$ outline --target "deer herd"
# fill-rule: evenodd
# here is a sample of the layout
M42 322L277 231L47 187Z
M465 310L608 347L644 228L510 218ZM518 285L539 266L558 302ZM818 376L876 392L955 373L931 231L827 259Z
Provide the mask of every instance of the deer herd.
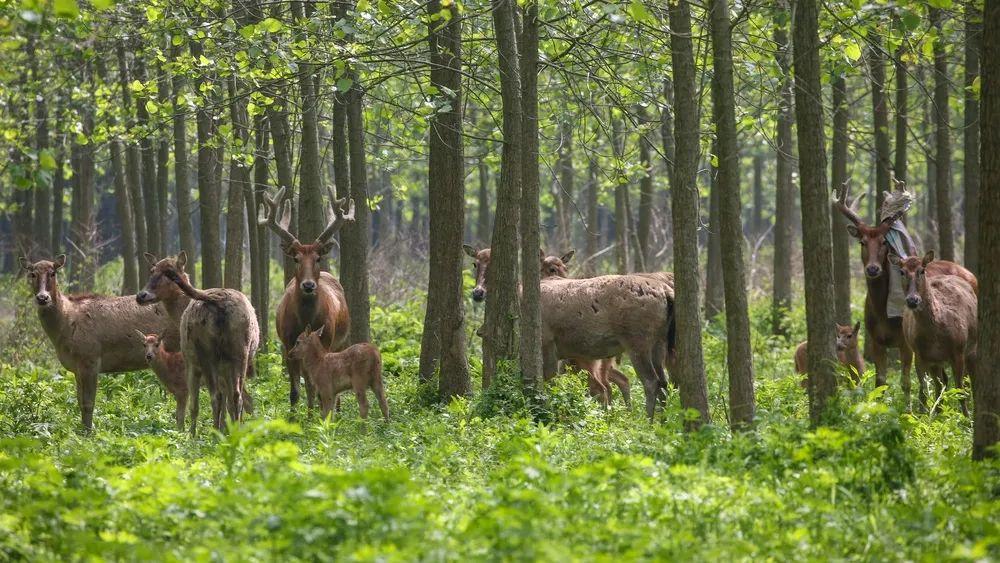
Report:
M92 428L98 374L150 368L176 401L176 427L184 428L185 406L190 413L190 433L196 433L200 387L203 382L209 391L214 427L220 431L254 411L248 383L254 377L254 359L260 340L257 316L248 298L237 289L195 289L185 271L187 256L184 251L162 260L146 252L150 275L144 288L134 296L62 295L56 276L65 263L65 255L32 263L20 258L36 302L38 317L63 367L76 375L76 395L84 429ZM886 385L889 347L898 349L902 367L901 387L910 406L910 367L915 357L921 405L927 406L926 378L930 377L939 393L947 383L945 369L951 367L953 385L960 390L974 371L977 334L977 281L973 274L956 263L935 259L932 251L920 257L908 236L896 237L904 210L892 213L872 227L861 219L843 186L834 205L848 220L847 231L860 242L867 292L864 309L864 355L858 342L862 323L837 326L837 356L855 382L866 372L863 356L874 362L876 386ZM575 253L549 257L540 251L541 285L540 297L543 370L546 380L558 375L561 365L587 373L589 393L607 407L615 386L630 405L629 379L616 366L626 352L644 388L646 415L652 420L657 406L666 399L669 366L675 361L674 275L662 272L570 278L567 265ZM332 219L315 240L304 245L290 230L291 202L284 189L262 201L258 219L280 238L282 251L296 262L296 271L277 307L275 324L289 381L291 407L296 406L303 377L310 411L318 397L323 417L340 410L339 394L351 390L356 394L362 419L368 415L367 390L373 390L384 418L389 419L379 350L369 343L349 343L350 320L345 292L338 280L321 268L321 261L336 243L333 235L354 218L353 201L331 197ZM473 301L486 300L491 250L462 246L474 263ZM906 301L901 316L892 316L889 306L893 280ZM806 341L795 352L795 372L805 374Z

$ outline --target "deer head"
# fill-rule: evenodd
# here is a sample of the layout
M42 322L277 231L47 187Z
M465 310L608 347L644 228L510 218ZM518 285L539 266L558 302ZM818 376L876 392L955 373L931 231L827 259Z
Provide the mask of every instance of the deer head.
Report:
M172 282L169 273L173 273L187 280L187 275L184 270L187 260L186 252L182 249L176 257L166 257L160 260L153 254L146 252L144 256L150 266L150 276L145 287L136 294L137 304L144 305L170 300L181 295L182 291L176 284Z
M481 302L485 300L486 294L486 274L491 258L491 248L480 249L464 243L463 249L466 254L474 260L473 269L473 273L476 284L472 292L472 297L474 301Z
M894 256L891 259L894 265L900 268L902 275L902 282L906 297L906 304L908 308L915 311L920 309L924 302L923 296L926 284L926 266L934 260L934 251L929 251L923 258L911 257L900 259Z
M858 337L861 324L859 320L854 326L837 324L837 332L836 349L841 352L851 349L856 349L858 342Z
M328 192L334 217L312 243L303 244L289 230L291 215L291 198L285 198L286 189L282 187L274 198L264 195L262 204L259 209L258 224L267 226L280 237L282 251L297 262L296 280L302 293L308 295L315 295L318 286L320 272L319 261L338 243L332 238L346 223L354 221L354 211L353 202L350 198L336 199L328 187ZM281 212L279 221L279 207Z
M288 357L292 359L300 360L305 358L308 350L318 347L322 348L322 343L321 339L325 326L323 324L318 330L314 331L308 326L298 335L295 345L288 351Z
M903 212L887 217L876 226L870 226L861 219L856 208L865 195L861 195L852 201L848 196L848 185L846 181L837 191L835 206L850 222L847 226L848 232L859 241L862 247L862 260L865 267L865 275L870 279L877 279L883 274L889 251L886 236L893 223L902 216Z
M542 279L554 277L568 277L568 269L567 264L572 259L575 254L575 250L571 250L560 257L554 256L542 256L541 265L541 275Z
M161 337L157 334L145 334L141 331L135 328L135 333L139 336L145 350L145 358L147 363L151 363L156 357L159 351L161 341Z
M51 307L55 301L51 295L58 292L56 277L56 272L65 265L66 258L65 254L61 254L53 261L42 260L31 264L24 256L19 258L20 265L27 273L27 279L35 298L36 304L41 308Z

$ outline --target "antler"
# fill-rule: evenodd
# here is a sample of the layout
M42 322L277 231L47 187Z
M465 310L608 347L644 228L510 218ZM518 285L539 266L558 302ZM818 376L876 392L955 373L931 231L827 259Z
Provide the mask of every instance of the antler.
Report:
M266 193L263 196L263 205L259 206L258 224L267 226L279 236L282 240L283 245L289 246L297 242L297 237L288 230L291 218L291 201L284 199L285 189L283 186L278 192L274 198L269 197ZM283 203L283 210L280 222L278 219L279 208Z
M314 244L324 244L348 222L354 222L354 209L353 200L349 197L340 199L336 199L331 189L328 187L327 189L334 215L334 218L317 238Z
M853 201L850 201L848 197L849 186L846 180L840 188L834 188L837 195L835 204L836 208L848 219L855 225L863 223L855 208L866 195L863 193Z

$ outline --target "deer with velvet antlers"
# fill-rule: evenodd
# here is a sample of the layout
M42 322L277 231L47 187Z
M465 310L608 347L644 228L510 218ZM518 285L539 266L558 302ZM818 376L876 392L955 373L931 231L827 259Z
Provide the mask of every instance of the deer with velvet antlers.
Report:
M348 347L350 320L344 289L339 281L326 271L321 271L321 261L337 243L333 237L345 224L354 220L353 202L347 198L338 200L330 193L333 218L313 242L305 244L289 231L291 212L291 199L286 199L283 187L274 198L264 196L258 219L259 224L265 225L280 237L283 252L295 260L297 266L295 278L288 283L276 313L276 328L283 347L283 358L289 375L290 389L290 404L294 407L298 401L300 381L305 374L301 360L290 357L289 352L295 345L300 334L310 326L320 332L322 345L329 351L338 352ZM314 406L315 388L307 378L306 383L307 404L310 409Z

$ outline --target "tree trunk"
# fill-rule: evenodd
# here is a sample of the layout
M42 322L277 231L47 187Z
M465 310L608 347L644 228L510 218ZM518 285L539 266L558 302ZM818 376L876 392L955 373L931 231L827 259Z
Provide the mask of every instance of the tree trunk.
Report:
M489 244L491 236L491 216L489 200L489 174L488 167L485 160L485 155L479 157L477 166L479 177L477 230L477 237L482 244Z
M832 240L830 234L830 197L827 186L822 105L815 102L822 99L819 52L818 11L816 0L799 0L796 5L793 42L795 67L795 106L798 135L800 178L802 205L803 243L808 343L808 381L811 424L816 427L822 423L828 403L836 394L835 312L833 296Z
M521 232L521 283L523 288L520 306L520 359L522 375L526 389L541 393L543 380L542 371L540 292L540 270L537 250L541 248L540 225L539 131L538 122L538 90L537 83L539 52L538 25L538 0L529 0L523 11L522 29L517 45L520 57L519 64L521 83L522 136L519 141L522 147L520 228Z
M763 156L756 153L753 157L753 190L752 195L753 201L752 208L752 212L749 231L752 238L755 241L764 234L765 230L763 216L764 199L763 188Z
M982 13L974 7L977 3L969 2L965 5L964 125L964 161L963 165L965 240L964 259L966 267L975 273L979 272L978 244L979 230L980 161L979 156L980 132L980 112L979 101L972 90L974 82L979 75L980 55L982 48Z
M851 303L850 237L842 214L831 204L831 221L833 253L835 296L835 309L837 322L846 325L852 324ZM832 183L834 187L839 187L848 181L848 136L849 108L847 103L846 82L843 73L835 72L832 78L833 120L832 161Z
M624 136L622 119L614 114L613 108L610 119L612 127L612 137L611 142L615 158L614 177L615 182L614 187L615 255L618 274L626 274L631 271L629 259L629 243L630 235L628 227L630 223L627 210L628 184L624 171Z
M728 0L713 0L711 7L711 23L713 70L712 88L713 108L713 119L716 124L719 164L717 186L719 193L722 262L725 270L724 281L727 335L727 364L729 379L730 423L734 430L746 429L753 423L755 412L754 380L745 271L743 257L744 241L741 217L739 162L735 114L735 95L732 62L731 27Z
M471 382L465 348L462 245L465 209L461 56L462 22L455 2L447 7L450 18L435 17L442 12L441 0L432 0L428 6L431 68L431 83L443 97L442 103L447 103L449 109L435 114L432 119L429 146L428 181L430 226L430 266L428 284L427 306L421 343L420 377L423 382L429 380L440 362L439 397L446 401L456 396L465 396L471 394Z
M175 169L175 192L180 250L185 250L190 258L186 266L186 271L192 279L196 279L196 262L193 258L198 254L192 224L192 206L189 179L189 172L185 107L176 104L176 100L186 91L187 81L181 72L173 75L172 84L172 98L175 103L173 107L173 136ZM177 60L181 53L179 47L173 47L171 51L173 60Z
M933 46L934 60L935 161L936 171L935 187L936 191L939 259L951 261L955 260L954 237L954 227L951 197L951 144L950 140L948 96L949 79L943 28L945 15L942 9L930 9L931 20L939 32Z
M936 193L936 168L934 160L933 133L933 123L934 119L930 96L923 94L923 116L922 133L925 141L924 148L925 166L924 217L926 235L924 239L928 244L932 244L938 240ZM922 84L926 83L924 79L924 65L920 64L918 68L917 81ZM921 90L926 93L926 88Z
M158 228L161 238L160 250L165 254L172 253L174 246L169 228L170 222L169 201L169 165L170 147L169 136L167 132L165 123L159 123L157 131L157 148L156 159L157 163L156 184L156 193L158 202L159 222ZM170 86L167 68L163 65L160 69L158 79L158 93L157 102L160 107L168 106L170 102Z
M974 408L973 459L993 458L998 456L996 445L1000 440L1000 377L997 370L1000 365L1000 268L981 268L978 313L979 340L976 376L973 384ZM981 148L982 176L983 184L992 188L980 192L979 208L979 250L983 256L996 256L1000 249L1000 187L1000 127L985 127L983 131ZM989 124L1000 123L1000 0L986 0L984 19L981 94L982 122Z
M35 124L35 148L38 154L47 154L51 156L49 133L48 105L43 83L46 79L40 74L39 66L41 57L36 52L36 37L29 38L27 53L30 63L33 86L36 90L34 114ZM43 181L36 182L33 189L35 218L32 222L32 236L36 245L45 255L54 256L51 221L51 201L52 197L51 180L40 175ZM51 174L49 178L53 177L56 171L48 170ZM41 158L35 162L41 167Z
M349 146L351 195L355 205L355 221L345 226L342 231L342 253L341 274L351 318L351 342L370 342L370 310L368 273L369 215L367 184L367 167L365 158L364 121L362 102L362 91L355 74L353 85L347 96L347 126Z
M896 50L894 58L896 98L895 106L895 145L893 170L897 180L908 181L907 143L908 139L908 67L903 58L905 54L905 48L901 47Z
M599 220L598 204L599 186L596 157L592 155L588 162L588 180L586 206L587 218L585 232L585 243L586 265L585 272L589 275L594 275L597 265L595 257L598 251L601 230Z
M220 222L220 195L216 181L216 166L222 165L217 160L217 152L213 145L214 130L211 103L208 99L202 99L197 109L198 175L197 179L199 194L199 203L201 224L202 272L202 288L214 288L223 286ZM202 45L197 42L191 42L191 54L196 60L202 53ZM201 92L201 86L205 79L200 74L195 83L195 91Z
M710 185L709 198L709 215L705 288L705 315L710 321L724 310L725 304L723 272L721 256L720 203L720 189L718 183L718 169L716 165L709 165L709 181ZM711 147L713 159L718 159L719 151L717 139L713 139Z
M53 251L53 255L61 254L64 247L63 238L65 178L63 169L65 157L65 141L62 135L57 134L54 155L56 166L53 172L53 195L51 229L51 236ZM56 130L60 131L59 122L56 121ZM57 119L61 112L57 107Z
M889 174L891 164L890 153L888 109L885 88L885 62L881 36L877 33L870 36L869 60L871 79L873 114L874 139L875 151L874 155L876 172L875 178L876 202L876 214L880 213L884 197L884 193L890 189Z
M294 200L295 188L292 161L292 150L290 136L290 127L288 121L288 113L284 106L285 101L281 101L268 107L267 113L270 132L270 137L273 142L273 150L279 188L286 188L285 198ZM346 197L349 192L346 133L346 115L342 102L337 108L335 105L334 118L335 131L332 133L336 143L338 130L343 139L343 152L339 146L335 150L335 158L344 158L345 172L342 176L348 191L341 195L338 183L338 198ZM296 265L293 259L286 254L282 254L285 284L295 277ZM293 204L290 226L293 232L297 232L298 210ZM341 120L341 128L336 130L336 123L338 118L338 108ZM340 182L340 178L335 181Z
M512 0L492 0L493 24L497 44L499 77L501 85L503 146L501 160L501 169L491 246L491 262L487 282L489 289L484 313L483 372L483 388L488 387L499 363L517 361L519 336L517 325L519 306L517 287L517 277L520 210L518 205L521 196L523 121L522 117L520 69L515 23L516 2Z
M573 247L574 202L575 186L575 174L573 162L573 123L570 115L560 121L558 155L558 166L559 178L556 184L558 193L554 194L557 208L559 252L566 252Z
M163 249L161 235L159 227L161 219L159 208L159 200L157 195L156 156L153 140L149 132L150 117L146 107L149 98L145 95L136 98L136 125L142 133L139 143L141 158L141 179L148 247L150 252L159 255L163 255ZM137 54L134 59L136 79L145 84L147 78L145 66L141 56Z
M266 344L269 333L268 329L270 288L270 236L266 226L256 224L257 211L255 205L254 210L247 213L251 231L256 230L256 251L251 250L251 266L254 273L252 281L257 300L254 306L257 313L261 336L261 349ZM261 201L266 194L269 182L268 165L269 142L268 119L262 114L255 118L254 199L254 203ZM251 246L255 242L251 237Z
M73 218L73 237L76 248L73 253L77 256L73 263L77 266L75 279L79 282L78 290L87 291L94 289L97 260L95 212L95 143L88 143L83 145L77 144L73 147L77 154L77 166L73 173L76 184L76 194L80 200L73 203L76 214ZM94 130L94 106L85 103L80 111L81 133L89 139ZM89 64L81 61L83 75L80 81L92 94L93 86L89 79Z
M698 264L698 196L696 180L699 136L697 98L695 88L695 69L691 34L692 30L689 0L680 0L669 5L669 13L672 71L675 90L675 111L674 136L676 147L672 181L672 207L674 254L675 293L686 297L675 301L676 352L671 375L679 390L682 409L692 409L700 415L694 418L685 418L685 429L693 430L710 421L701 337L702 326L699 295L701 282Z
M318 98L314 89L314 65L303 62L299 64L298 83L301 102L301 138L299 160L299 182L297 235L301 241L311 242L320 234L325 225L325 206L323 202L318 129ZM304 17L302 1L291 1L292 17L301 22ZM365 201L356 201L357 207L367 206Z
M650 132L645 129L649 123L645 108L640 105L639 116L643 127L640 131L639 147L640 151L640 161L644 174L640 180L640 196L638 212L637 233L638 253L641 258L640 270L645 270L651 258L650 239L651 235L652 213L654 190L653 182L652 149L652 141L650 137Z
M246 164L240 149L236 148L230 156L229 186L227 200L224 287L241 290L243 285L243 246L245 231L246 194L250 191L250 169ZM235 76L230 76L228 81L230 117L235 147L249 147L249 125L245 97L241 96L241 86Z
M786 315L791 306L792 296L792 270L791 259L794 236L794 217L795 195L792 180L793 141L792 134L793 114L792 85L787 28L779 21L773 35L776 48L776 57L781 75L779 86L780 96L776 127L776 183L773 269L772 308L772 332L776 335L787 335ZM787 2L779 3L786 17L780 19L787 22L791 20Z
M125 145L125 182L130 195L129 197L134 225L136 241L136 263L139 271L143 271L142 266L143 262L139 257L142 253L150 250L147 237L147 230L145 222L145 210L140 173L140 154L135 142L127 141ZM122 97L122 113L128 117L125 124L126 130L132 131L136 128L134 113L132 109L132 98L129 83L129 77L124 41L119 41L116 45L116 53L118 61L119 71L118 79Z

